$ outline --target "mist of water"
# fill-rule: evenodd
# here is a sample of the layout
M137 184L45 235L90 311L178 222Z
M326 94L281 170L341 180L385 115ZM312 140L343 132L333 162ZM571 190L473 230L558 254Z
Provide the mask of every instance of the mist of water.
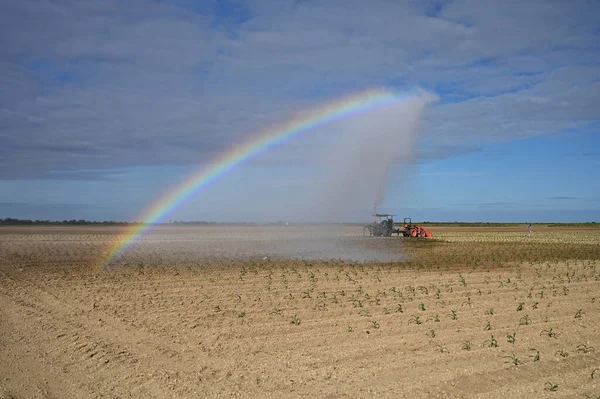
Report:
M422 93L392 104L349 119L341 123L334 135L336 140L326 155L319 160L322 168L323 178L313 193L314 208L321 218L331 221L340 221L357 220L362 212L372 212L375 207L382 204L385 198L386 182L390 168L394 165L407 168L414 160L415 145L420 122L428 104L436 100L434 94ZM398 190L402 187L394 186L392 190Z
M312 220L335 223L359 220L363 220L385 201L386 179L392 166L397 165L407 167L414 162L415 146L421 120L428 105L437 100L436 96L425 91L411 97L400 100L392 104L347 119L329 128L327 144L308 152L305 157L319 166L319 175L313 185L305 190L302 204L295 209L289 209L290 213L310 214ZM273 246L273 253L294 258L343 259L356 262L402 260L403 256L397 251L388 254L383 250L372 250L357 241L341 240L333 236L331 231L324 235L315 229L312 239L296 240L290 243L282 241ZM361 240L386 240L382 238L368 237ZM396 186L389 188L396 191L401 189L396 181ZM402 204L393 204L396 208Z

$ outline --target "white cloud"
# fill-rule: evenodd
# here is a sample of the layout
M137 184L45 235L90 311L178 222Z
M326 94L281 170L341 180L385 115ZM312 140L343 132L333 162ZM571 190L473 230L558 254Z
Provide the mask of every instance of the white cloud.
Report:
M47 176L48 171L60 169L93 169L151 164L186 164L203 162L262 128L327 99L374 86L422 87L439 92L443 101L428 112L425 134L437 153L452 154L455 147L470 148L484 142L503 141L583 126L600 118L600 35L596 24L600 6L595 1L462 1L442 2L336 1L324 2L250 1L247 5L250 19L237 25L221 11L197 10L194 2L107 1L92 3L25 0L1 3L0 16L0 178L27 178Z

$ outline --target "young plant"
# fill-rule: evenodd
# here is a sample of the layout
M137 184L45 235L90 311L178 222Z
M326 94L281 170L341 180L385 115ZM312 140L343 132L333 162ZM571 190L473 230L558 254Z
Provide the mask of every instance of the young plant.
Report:
M375 329L379 329L380 327L379 323L377 321L373 320L371 322L373 328Z
M270 315L282 315L283 311L280 309L275 308L274 311L270 312L269 316Z
M558 385L550 382L546 382L544 385L544 390L545 390L549 391L554 392L558 390Z
M395 310L395 312L399 313L403 313L403 309L401 304L398 304Z
M527 325L531 324L531 320L529 316L527 315L526 315L522 317L519 322L520 325Z
M491 334L491 339L489 340L484 341L483 346L486 347L498 347L498 344L494 336L492 335Z
M580 319L585 313L581 310L583 309L579 309L576 313L574 317L576 318L574 319Z
M577 352L586 353L590 353L595 351L595 349L593 346L589 346L585 344L581 344L577 346Z
M540 354L539 350L535 349L530 349L530 351L535 351L535 354L529 356L532 357L534 362L541 360L540 359Z
M363 304L361 300L356 299L352 299L348 301L352 301L355 308L359 308L358 307L362 308L363 306Z
M471 343L468 339L467 341L463 342L462 347L463 350L470 351L471 349Z
M516 309L518 311L522 311L525 304L526 303L523 302L519 303L519 304Z
M293 315L291 318L291 319L290 323L296 325L300 325L300 319L296 316L298 315Z
M543 330L540 332L540 336L545 335L546 335L551 338L557 338L558 334L557 332L553 331L553 329L551 328L548 330Z
M495 312L493 308L491 308L485 312L485 315L494 315L494 311Z
M433 329L429 329L431 330L427 333L427 336L431 338L435 338L436 335L434 330Z
M514 365L519 365L521 362L516 356L513 352L512 354L507 356L503 356L503 358L507 359L506 362L507 363L511 363Z
M560 356L565 358L569 356L569 353L563 350L560 350L556 352L555 355L560 355Z
M447 315L453 320L457 320L457 314L455 310L451 310L451 313Z
M424 303L420 303L419 305L419 309L422 311L425 311L425 307Z
M484 331L487 331L492 329L492 327L490 322L489 319L484 327Z
M514 330L512 335L508 334L507 335L507 341L512 344L514 344L516 339L516 333Z
M423 323L419 316L415 315L414 315L409 319L408 323L411 324L413 323L419 325Z

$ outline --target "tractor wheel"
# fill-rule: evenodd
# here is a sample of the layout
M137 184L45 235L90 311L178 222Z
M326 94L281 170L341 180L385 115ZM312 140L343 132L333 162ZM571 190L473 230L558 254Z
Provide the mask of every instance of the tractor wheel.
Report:
M411 237L417 237L417 231L415 230L411 230L410 233Z

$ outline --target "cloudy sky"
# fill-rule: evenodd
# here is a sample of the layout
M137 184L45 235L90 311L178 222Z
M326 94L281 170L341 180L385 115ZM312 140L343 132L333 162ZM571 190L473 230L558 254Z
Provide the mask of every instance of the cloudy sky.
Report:
M123 1L19 0L0 3L0 218L118 220L138 220L148 207L191 174L203 169L222 153L299 113L365 90L384 87L402 93L419 87L440 97L426 109L410 150L411 163L395 161L386 174L384 200L379 208L418 220L463 221L600 221L600 4L597 0L407 1L369 0L251 0L245 1L141 0ZM342 134L342 126L314 133L324 139L302 138L238 168L200 192L168 217L175 220L268 221L310 218L295 211L327 165L319 162L325 150L335 152L335 134ZM367 219L372 208L343 217L358 221Z

